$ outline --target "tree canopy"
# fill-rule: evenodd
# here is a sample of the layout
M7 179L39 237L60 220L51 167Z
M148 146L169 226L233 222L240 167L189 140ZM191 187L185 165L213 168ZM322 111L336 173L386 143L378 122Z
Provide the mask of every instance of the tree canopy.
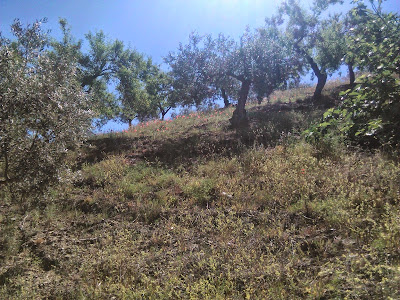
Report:
M353 26L348 37L349 54L356 65L370 73L360 77L356 82L356 86L344 92L342 96L343 101L339 107L328 110L324 115L323 121L308 132L309 136L318 138L331 132L339 132L346 140L356 142L361 145L371 147L382 146L391 147L398 151L400 143L400 136L399 132L400 124L400 53L399 49L400 31L400 18L398 14L388 13L383 12L379 2L377 7L371 0L369 8L363 1L357 1L357 5L350 12Z
M22 195L26 193L33 194L47 187L49 183L56 181L68 151L82 142L90 129L92 115L87 94L82 91L78 79L78 71L73 49L67 48L56 48L56 53L47 49L49 42L46 34L41 28L41 22L38 21L24 28L17 19L11 27L17 41L11 42L3 38L0 47L0 160L0 184L9 187L13 196Z
M69 149L83 141L94 119L102 121L118 118L131 126L134 119L142 120L159 116L163 119L172 107L190 105L200 106L222 97L227 107L232 100L238 102L230 122L235 127L247 123L246 104L249 94L254 93L260 102L275 90L286 86L289 80L297 82L308 66L318 79L313 98L319 98L328 76L338 69L343 62L348 63L352 84L354 79L353 66L370 74L355 81L357 85L344 93L341 105L325 113L323 121L309 131L309 135L318 136L335 127L348 139L355 140L364 145L399 145L399 86L400 66L399 57L400 23L398 14L382 12L380 2L354 0L355 7L345 15L324 15L330 5L343 2L339 0L322 1L315 0L311 10L304 10L296 0L288 0L281 5L277 14L266 20L265 26L255 29L247 28L238 40L222 34L215 36L192 33L186 45L180 44L176 52L170 52L165 60L171 70L165 71L144 54L125 46L122 41L108 39L102 31L86 34L89 49L85 54L82 50L82 42L73 38L66 20L60 19L62 40L51 39L42 29L40 20L24 28L18 20L11 26L16 40L10 41L0 35L0 94L1 98L0 151L0 184L10 186L17 190L38 188L56 179L64 158Z
M189 44L185 46L180 45L177 53L170 53L166 60L170 65L174 79L174 87L177 91L196 103L217 96L220 89L225 94L227 90L234 95L238 95L238 104L231 121L234 126L246 122L246 115L245 106L250 89L253 86L259 97L267 96L284 83L290 78L298 76L296 70L299 66L297 58L292 55L291 46L273 22L266 26L253 32L249 28L241 37L239 42L221 34L215 38L209 36L201 37L193 33L189 38Z
M297 53L312 70L318 81L314 94L314 99L319 99L321 95L329 74L331 74L338 69L345 54L346 45L343 33L343 23L339 15L330 16L324 19L321 14L331 5L344 2L339 0L323 1L315 1L310 11L305 9L295 0L287 0L281 4L276 19L282 24L285 18L287 19L285 30L286 35L292 44L294 49Z

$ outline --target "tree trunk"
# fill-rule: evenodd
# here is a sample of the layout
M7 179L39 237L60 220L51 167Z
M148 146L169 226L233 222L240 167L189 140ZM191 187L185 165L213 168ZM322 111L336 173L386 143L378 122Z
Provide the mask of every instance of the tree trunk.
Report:
M353 86L355 82L355 75L353 67L353 65L354 64L350 63L348 65L349 76L350 80L350 85Z
M257 95L257 101L259 105L262 103L263 99L263 97L259 95Z
M318 81L313 97L314 100L318 100L321 98L322 92L327 80L327 74L322 72L319 68L317 64L309 54L303 49L301 49L296 43L295 48L296 48L298 52L302 53L305 57L307 61L310 65L314 73L317 77Z
M225 108L229 106L230 106L230 101L229 103L228 96L227 97L226 92L224 88L221 88L221 92L224 102L224 106Z
M130 130L132 127L132 119L128 119L128 124Z
M159 104L159 108L161 115L161 120L164 121L165 117L165 116L169 111L172 107L167 107L169 108L165 109L160 105Z
M250 88L251 84L251 80L243 80L241 86L241 88L239 92L239 97L237 106L230 121L232 126L234 127L238 127L247 125L247 121L248 122L246 113L245 106Z
M318 80L316 88L314 92L313 98L314 100L318 100L320 99L322 95L322 91L326 83L327 79L327 74L322 73L320 72L317 76Z
M4 146L4 150L2 152L4 159L4 163L3 174L4 180L2 180L0 181L0 185L8 183L10 179L8 173L8 168L9 164L8 159L8 146L6 143Z

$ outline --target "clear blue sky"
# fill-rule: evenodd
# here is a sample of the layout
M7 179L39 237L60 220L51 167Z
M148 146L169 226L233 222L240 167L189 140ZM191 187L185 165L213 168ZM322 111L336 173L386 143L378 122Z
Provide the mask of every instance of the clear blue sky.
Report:
M59 17L66 18L71 26L73 35L82 40L88 31L103 30L110 38L123 40L127 44L141 52L151 56L158 63L162 63L162 57L178 47L179 42L186 42L190 32L195 30L201 33L217 33L221 32L236 37L242 33L247 25L254 27L263 25L265 17L272 14L278 1L248 0L113 0L91 0L62 0L0 0L0 28L3 33L9 32L9 26L15 18L19 18L23 23L30 23L42 17L47 17L49 21L45 28L52 29L53 35L57 35L59 31L57 23Z
M269 16L275 12L275 8L282 0L90 0L0 0L0 30L9 37L9 27L15 18L19 18L23 23L31 23L37 19L47 17L49 21L45 28L51 29L53 36L59 34L58 17L66 18L71 26L73 35L79 39L84 39L84 34L90 31L103 30L110 38L123 40L127 44L141 52L151 56L158 63L162 63L162 57L178 47L179 42L185 43L191 31L195 30L202 34L222 32L236 38L242 33L247 25L253 28L263 25L265 17ZM385 3L386 8L393 11L400 11L400 0L390 0ZM303 0L304 5L308 6L311 0Z
M137 50L150 56L158 63L162 63L162 57L167 55L169 51L177 49L179 42L185 43L191 31L195 30L202 34L210 33L217 34L221 32L236 38L243 32L247 25L253 28L263 25L265 17L272 15L281 0L90 0L0 0L0 29L4 35L9 36L10 26L15 18L19 18L23 23L31 23L40 18L47 17L49 21L45 28L51 29L53 36L59 34L58 21L59 17L66 18L72 28L73 35L79 39L84 39L84 34L90 31L102 30L112 39L119 39ZM385 9L400 12L400 0L389 0L384 3ZM303 4L307 7L312 0L302 0Z
M10 26L15 18L19 18L23 24L31 23L40 18L47 17L48 21L44 28L53 30L51 34L56 37L60 35L58 24L59 17L66 18L72 29L72 34L78 39L84 39L84 35L90 31L102 30L112 39L119 39L141 52L152 57L156 63L163 63L162 57L167 55L169 51L175 51L180 42L186 43L189 35L192 31L197 31L201 34L217 34L221 32L237 39L247 26L251 28L262 26L265 18L273 14L281 0L90 0L0 0L0 31L7 37L11 37ZM389 0L384 3L385 10L400 12L400 0ZM308 7L312 0L302 0L303 6ZM348 5L342 8L349 9Z

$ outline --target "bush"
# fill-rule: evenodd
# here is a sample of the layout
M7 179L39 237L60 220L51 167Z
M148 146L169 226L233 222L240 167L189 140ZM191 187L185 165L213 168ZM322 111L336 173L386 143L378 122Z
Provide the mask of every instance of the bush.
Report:
M332 108L325 113L322 122L307 132L309 137L326 135L333 129L347 140L354 141L363 146L372 148L381 146L385 146L398 150L400 143L400 133L398 129L400 125L400 54L398 48L398 42L400 38L400 16L392 13L387 14L382 12L379 7L372 6L374 10L370 10L360 2L357 7L351 11L351 19L354 27L350 29L349 38L349 55L355 58L358 67L367 70L370 74L359 78L355 87L342 93L342 104L337 108Z
M0 104L0 187L6 187L14 198L18 195L41 193L51 183L59 179L59 173L65 163L67 152L78 145L85 137L91 123L91 113L88 107L88 98L81 88L76 78L77 72L73 57L66 55L57 55L46 48L47 44L47 36L42 32L39 21L22 29L20 22L16 21L12 26L13 33L18 39L13 42L0 38L0 91L1 99Z

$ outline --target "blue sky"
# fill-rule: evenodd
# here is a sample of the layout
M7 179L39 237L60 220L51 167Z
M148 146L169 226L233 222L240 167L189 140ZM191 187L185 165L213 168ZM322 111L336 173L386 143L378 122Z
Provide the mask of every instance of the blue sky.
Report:
M9 32L9 26L17 16L24 23L30 23L42 17L47 17L49 21L46 27L52 29L53 35L59 34L57 22L59 17L66 18L71 26L73 35L82 40L88 31L103 30L110 38L123 40L127 44L141 52L151 56L158 63L162 63L162 57L178 47L179 42L186 42L190 32L195 30L201 33L217 33L221 32L236 37L242 33L247 25L254 27L263 25L265 17L272 14L278 1L248 0L117 0L112 1L98 0L94 1L82 0L78 1L74 0L63 1L55 0L0 0L0 28L3 33Z
M19 18L23 23L31 23L37 19L47 17L49 21L45 27L51 29L53 36L59 34L58 21L59 17L66 18L72 28L73 35L79 39L84 39L84 34L90 31L102 30L112 39L119 39L141 52L151 56L158 63L162 63L162 57L167 55L169 51L176 50L180 42L186 42L191 31L197 30L201 34L211 33L216 34L222 32L233 37L238 37L245 29L248 24L251 29L263 25L265 17L272 15L281 0L107 0L0 0L0 29L4 34L9 36L9 27L15 18ZM386 8L393 11L400 12L400 0L390 0L383 3ZM306 8L312 0L302 0L302 2Z
M203 34L217 34L221 32L237 39L246 27L255 28L263 25L265 17L272 16L281 0L112 0L11 0L0 0L0 30L6 37L11 37L10 26L15 18L19 18L23 24L31 23L40 18L47 17L49 22L45 25L45 29L51 29L52 35L56 37L60 35L58 24L59 17L66 18L71 27L73 35L78 39L84 39L84 35L90 31L103 30L112 39L122 40L127 45L153 58L154 62L161 63L168 52L176 50L180 42L186 43L189 35L193 30ZM400 12L400 0L388 0L383 3L386 10ZM309 6L312 0L301 0L305 7ZM349 8L348 4L340 9Z

